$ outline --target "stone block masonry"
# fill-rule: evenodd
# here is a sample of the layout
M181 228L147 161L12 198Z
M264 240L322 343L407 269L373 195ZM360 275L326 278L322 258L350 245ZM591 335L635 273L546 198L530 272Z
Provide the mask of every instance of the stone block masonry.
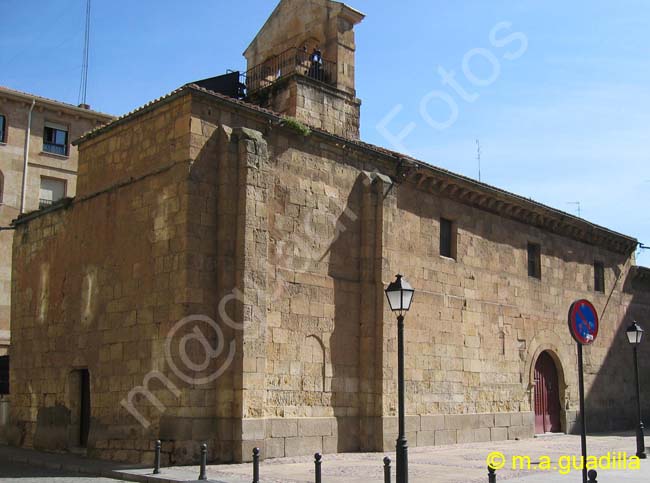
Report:
M610 377L605 385L598 376L624 370L621 333L630 316L646 313L649 293L632 284L631 255L595 239L592 244L469 203L451 193L431 193L416 174L398 174L398 162L389 154L316 130L306 137L280 125L280 118L205 91L189 86L85 138L80 145L78 195L68 207L22 217L16 225L13 283L12 442L27 447L63 450L77 446L80 424L77 371L87 368L91 377L88 455L121 461L151 462L154 440L162 439L165 462L196 462L201 441L209 444L211 461L246 461L258 445L266 458L310 453L393 449L396 436L396 321L384 302L383 286L399 271L406 274L418 293L406 320L407 436L412 447L523 438L534 435L534 363L544 350L551 354L557 367L563 430L573 431L577 403L575 349L566 332L566 308L574 298L589 297L603 314L599 339L586 352L588 402L596 415L616 411L625 426L625 378ZM196 329L234 349L232 360L223 352L201 370L190 369L180 356L180 340ZM456 260L439 257L440 217L453 220L457 233ZM529 239L542 245L542 280L527 276L526 250ZM134 408L150 423L144 426L121 403L137 386L145 386L160 404L143 394L133 399ZM593 292L593 259L604 262L608 294ZM222 335L203 322L179 326L197 313L215 321ZM202 361L206 347L187 345L195 365ZM169 334L175 334L171 357L165 352ZM489 187L476 183L472 188L490 197ZM606 418L594 418L590 431L607 422ZM167 379L146 379L155 370ZM203 379L219 370L219 378Z

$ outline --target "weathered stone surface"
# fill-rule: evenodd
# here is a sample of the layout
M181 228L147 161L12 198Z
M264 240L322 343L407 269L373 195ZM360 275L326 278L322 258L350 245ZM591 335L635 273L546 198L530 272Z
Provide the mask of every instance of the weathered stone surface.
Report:
M267 458L279 458L285 456L285 448L284 450L285 442L285 438L271 438L266 440L265 448L266 450L264 457Z
M421 431L433 431L445 428L445 415L423 415L420 417Z
M504 427L496 427L490 429L490 439L493 441L498 441L507 440L508 438L508 428Z
M417 434L417 446L435 446L435 431L419 431Z
M436 445L453 444L457 444L457 430L436 430L435 433L435 439Z
M313 455L314 453L323 451L322 445L323 441L322 437L316 436L312 436L306 437L285 438L285 456L292 456Z
M298 436L332 436L332 418L310 418L308 419L302 418L298 420Z
M534 366L541 353L547 351L556 364L564 422L575 421L576 392L575 345L566 334L566 309L576 297L590 298L604 315L598 340L586 351L587 389L596 423L630 415L626 405L614 414L612 401L628 393L625 378L612 377L630 357L622 332L631 315L645 312L650 299L630 269L632 256L610 247L631 241L613 233L588 240L569 229L601 234L603 230L486 186L404 160L399 163L392 154L324 133L299 134L275 115L188 86L80 142L78 196L69 207L19 221L13 247L13 280L12 439L29 448L48 426L38 412L59 405L70 411L70 432L78 422L78 392L71 389L69 374L77 368L89 368L92 408L90 457L150 461L150 442L165 435L164 454L176 464L197 460L198 436L209 436L210 459L247 461L256 445L267 455L300 455L319 451L392 450L397 436L397 340L395 316L387 306L383 288L402 269L418 293L405 320L406 433L411 445L533 436ZM441 218L453 221L456 259L439 256ZM542 246L542 279L528 277L527 244L532 241ZM596 258L606 266L607 295L593 292L593 263ZM224 349L203 368L207 348L222 340ZM642 358L642 377L648 379L648 358ZM321 111L339 118L322 99ZM521 220L523 209L532 210L529 223Z
M41 179L46 178L61 181L65 186L65 196L70 197L75 195L76 189L78 158L78 149L70 142L90 130L111 120L111 116L87 109L80 109L70 105L53 101L43 102L42 98L0 87L0 114L4 119L4 131L0 133L0 226L7 228L20 213L24 163L24 151L28 117L32 101L36 100L32 113L29 149L29 164L26 185L24 212L31 212L39 209ZM0 356L7 355L10 338L11 269L13 231L0 231ZM44 148L44 130L46 122L54 123L68 130L68 142L63 155L46 152Z
M494 415L495 425L497 427L506 427L510 426L511 416L511 414L507 413L497 413Z
M270 429L270 434L266 435L274 438L289 437L293 437L298 436L298 421L295 419L287 419L275 418L270 420L267 424L267 429Z
M473 429L461 429L457 430L457 442L460 443L470 443L475 441L475 430Z

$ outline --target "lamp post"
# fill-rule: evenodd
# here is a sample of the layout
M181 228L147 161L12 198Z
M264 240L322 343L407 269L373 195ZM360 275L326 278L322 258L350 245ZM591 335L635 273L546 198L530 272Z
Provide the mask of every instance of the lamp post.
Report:
M638 355L637 350L642 338L644 330L635 322L633 322L626 331L628 339L633 348L635 373L637 408L637 416L638 424L636 432L637 450L636 456L641 459L645 459L646 457L644 438L644 427L642 419L641 410L640 387L638 365Z
M404 279L402 275L398 274L395 281L391 282L385 290L386 294L391 310L398 313L397 317L398 327L398 416L399 432L396 444L396 479L397 483L408 483L408 446L405 434L405 414L404 391L404 315L409 309L413 298L414 290L410 284Z

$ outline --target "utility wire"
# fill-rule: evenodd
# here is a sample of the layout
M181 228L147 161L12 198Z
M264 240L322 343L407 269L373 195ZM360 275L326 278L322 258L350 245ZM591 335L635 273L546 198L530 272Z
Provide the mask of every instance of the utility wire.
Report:
M90 22L91 0L87 0L86 5L85 30L83 56L81 77L78 100L78 105L86 105L87 93L88 69L89 53Z

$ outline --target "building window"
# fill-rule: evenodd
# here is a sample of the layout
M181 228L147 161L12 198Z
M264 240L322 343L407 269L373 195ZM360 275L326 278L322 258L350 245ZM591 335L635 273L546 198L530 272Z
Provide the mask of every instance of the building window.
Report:
M0 395L9 395L9 356L0 356Z
M596 261L594 264L594 290L598 292L605 293L605 284L604 267L604 263Z
M0 173L0 204L3 204L4 186L4 176L1 170Z
M53 178L41 177L39 196L39 209L47 208L53 204L66 196L66 181L64 180Z
M528 243L527 254L528 252L528 276L536 278L541 279L541 245L533 243Z
M60 155L68 155L68 128L63 125L47 122L45 124L43 140L43 151Z
M456 259L457 255L456 244L456 227L454 222L444 218L440 218L440 255L449 258Z
M0 143L6 143L6 119L4 115L0 115Z

